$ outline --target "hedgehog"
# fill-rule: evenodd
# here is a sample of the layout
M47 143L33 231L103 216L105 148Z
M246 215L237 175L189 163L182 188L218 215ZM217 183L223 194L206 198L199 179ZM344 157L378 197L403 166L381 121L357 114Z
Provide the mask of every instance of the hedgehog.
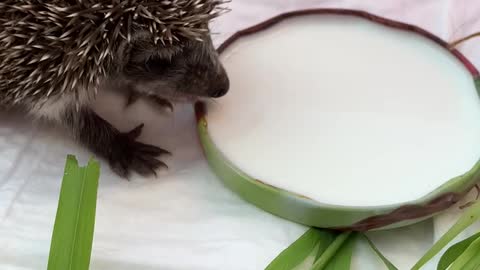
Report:
M97 156L106 160L114 172L125 179L133 172L146 176L156 174L156 169L167 166L159 157L170 152L157 146L142 143L137 140L143 128L143 123L128 132L122 132L94 112L92 105L99 91L103 91L109 85L115 85L115 90L128 98L127 107L141 97L149 98L161 106L172 107L174 102L191 102L203 98L219 98L229 91L229 79L213 45L209 23L226 11L225 0L3 0L0 4L0 106L22 110L36 119L43 119L63 128L70 136Z

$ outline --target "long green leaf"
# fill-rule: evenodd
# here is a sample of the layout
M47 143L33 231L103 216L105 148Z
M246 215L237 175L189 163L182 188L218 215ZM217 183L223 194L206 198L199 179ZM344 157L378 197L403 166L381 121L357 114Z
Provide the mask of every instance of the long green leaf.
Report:
M314 228L310 228L299 238L287 248L283 251L267 266L265 270L288 270L293 269L302 263L314 250L317 246L321 250L325 250L335 237L336 234L334 232L325 230L321 230Z
M335 240L332 243L323 253L314 264L312 267L312 270L320 270L325 269L325 268L338 251L349 238L351 236L352 232L344 232L337 236Z
M319 242L317 246L317 253L314 261L317 261L321 256L328 248L334 241L335 239L339 234L340 233L330 230L322 230L322 240L320 241Z
M325 269L326 270L350 270L351 266L351 261L355 244L357 243L358 237L356 234L355 235L348 238L348 239L342 246L334 256L328 263Z
M479 270L480 268L480 256L475 256L471 258L467 264L465 264L464 268L461 269L464 270Z
M97 162L91 159L86 167L79 167L76 157L69 155L66 162L64 175L61 188L55 222L53 231L47 270L86 270L89 268L94 229L98 183L100 167Z
M468 247L452 264L449 269L450 270L475 270L480 262L478 259L480 258L480 238L478 238L472 242Z
M464 252L470 245L470 244L478 238L480 238L480 233L478 233L474 235L459 242L454 245L451 246L442 256L438 264L437 269L438 270L445 270Z
M380 252L374 244L367 236L362 234L363 238L365 239L372 249L376 254L383 262L388 269L391 270L399 270Z
M419 261L415 264L411 270L419 270L424 265L446 246L451 241L464 230L480 218L480 201L478 201L466 209L457 222L429 249Z

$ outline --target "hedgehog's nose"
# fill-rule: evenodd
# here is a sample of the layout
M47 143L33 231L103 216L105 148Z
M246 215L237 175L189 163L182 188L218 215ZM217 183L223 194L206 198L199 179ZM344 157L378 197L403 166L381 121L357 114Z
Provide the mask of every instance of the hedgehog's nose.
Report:
M228 91L228 89L226 88L221 88L217 90L211 94L211 97L216 98L218 98L224 96Z
M220 82L213 88L212 89L212 93L211 91L210 97L217 98L221 97L227 94L227 93L229 89L229 80L227 77Z

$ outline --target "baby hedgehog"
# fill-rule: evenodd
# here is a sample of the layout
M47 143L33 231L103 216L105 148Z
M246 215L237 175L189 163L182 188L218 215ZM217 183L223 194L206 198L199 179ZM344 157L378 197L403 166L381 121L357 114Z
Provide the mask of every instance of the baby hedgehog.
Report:
M125 178L134 171L145 176L155 174L155 169L166 166L158 157L169 152L158 147L141 143L136 140L141 132L143 124L128 132L122 133L92 110L91 105L98 91L114 86L115 90L127 96L130 104L140 96L156 101L160 105L172 106L172 102L191 102L199 98L217 98L226 94L229 88L229 80L210 38L209 22L224 12L223 0L1 0L0 5L0 105L4 108L18 108L38 118L46 119L63 127L78 141L98 156L107 160L114 172Z

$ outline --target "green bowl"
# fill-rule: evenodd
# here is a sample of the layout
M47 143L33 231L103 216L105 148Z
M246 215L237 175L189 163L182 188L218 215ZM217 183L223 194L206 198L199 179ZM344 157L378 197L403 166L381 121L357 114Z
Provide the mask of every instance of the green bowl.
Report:
M270 185L243 172L225 157L209 135L209 129L206 115L208 106L203 103L197 103L195 107L197 119L199 137L207 160L211 168L227 187L236 193L246 201L266 211L283 218L302 224L315 227L345 230L365 231L394 228L409 225L426 219L447 209L459 201L480 179L480 161L472 165L471 170L450 180L421 198L405 203L375 207L349 207L325 204L304 196ZM230 45L246 36L257 33L289 18L308 15L322 15L352 16L361 18L394 28L413 32L433 41L448 50L464 64L465 68L469 70L476 85L477 91L480 91L480 80L478 71L473 66L461 53L454 49L448 48L448 44L439 38L424 30L414 26L382 18L362 11L335 9L317 9L313 10L303 10L282 14L267 21L241 31L235 34L218 48L221 55Z

